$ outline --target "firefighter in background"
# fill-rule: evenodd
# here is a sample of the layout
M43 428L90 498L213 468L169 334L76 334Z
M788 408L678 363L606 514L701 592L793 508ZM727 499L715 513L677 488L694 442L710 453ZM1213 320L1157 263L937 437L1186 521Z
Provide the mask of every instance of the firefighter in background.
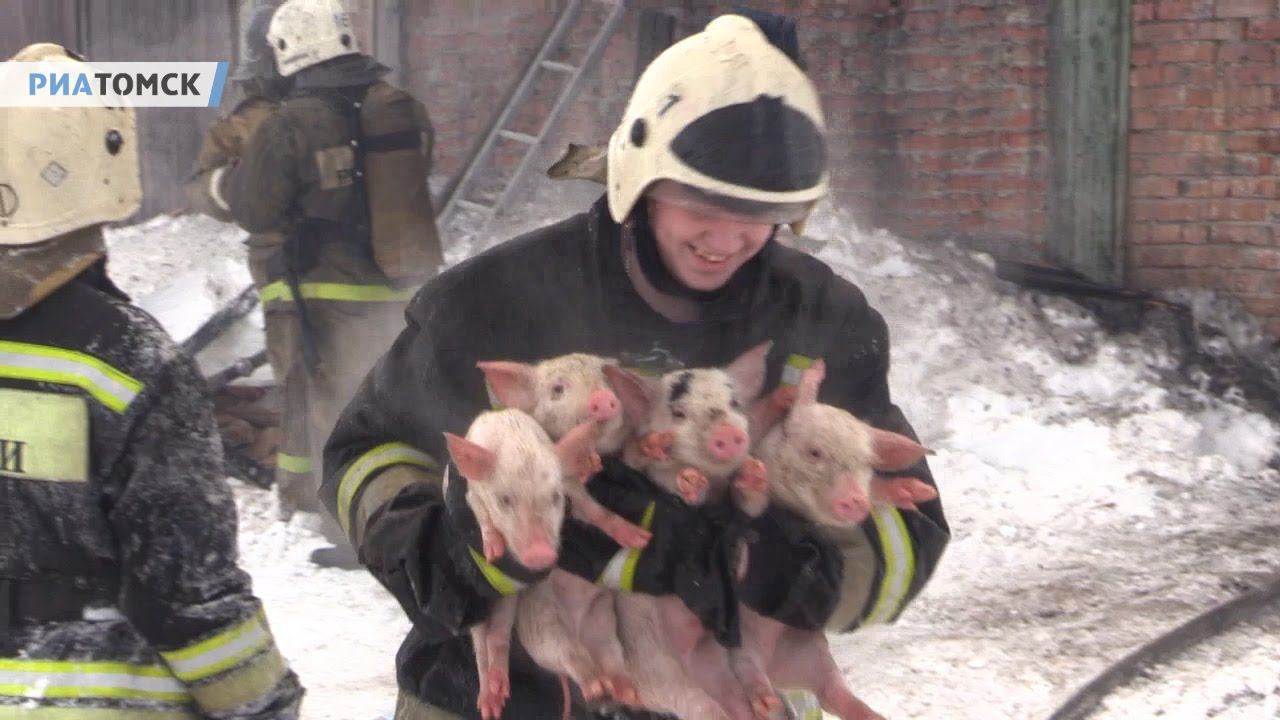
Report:
M100 719L166 718L262 720L296 718L303 690L274 643L261 603L251 592L249 576L236 566L236 509L222 470L220 443L201 376L191 358L182 353L152 318L134 306L106 277L102 224L132 215L140 207L140 177L134 112L126 107L0 108L0 367L0 717ZM60 45L37 44L20 51L14 61L78 64Z
M271 16L281 0L247 0L250 18L241 42L241 57L231 78L239 98L231 112L211 123L207 129L190 177L185 185L186 195L192 209L225 222L233 220L225 201L218 192L218 182L228 166L239 159L248 140L263 120L273 113L291 85L291 81L279 74L266 35ZM282 242L278 235L252 235L247 242L250 252L250 268L260 289L259 268L263 263L264 250L277 246Z
M241 42L242 54L232 78L239 99L230 112L209 125L185 188L190 208L225 222L234 220L217 187L224 172L242 156L246 144L261 123L274 112L291 86L291 79L280 76L266 34L270 19L281 0L246 0L249 20ZM306 389L304 373L290 372L297 342L296 320L288 313L266 313L264 317L266 350L281 396L286 405L294 398L293 405L303 409ZM311 465L308 450L308 432L305 410L283 414L282 433L276 459L276 487L284 490L280 504L286 516L292 513L291 495L295 487L307 488ZM246 241L249 270L259 295L271 284L267 262L278 253L283 243L283 236L277 232L250 233Z
M288 506L318 513L319 455L335 421L369 369L404 327L403 308L423 281L437 271L443 259L427 183L433 135L424 106L409 94L381 80L389 69L361 52L348 14L338 0L286 0L273 14L266 33L280 73L294 84L276 111L257 128L238 163L222 173L214 193L223 198L237 224L252 233L278 233L283 242L272 250L261 295L268 318L289 327L290 342L278 362L286 379L286 425L304 417L310 440L306 456L293 456L280 477ZM326 516L326 533L337 547L321 549L311 557L317 564L356 567L354 553L336 525Z

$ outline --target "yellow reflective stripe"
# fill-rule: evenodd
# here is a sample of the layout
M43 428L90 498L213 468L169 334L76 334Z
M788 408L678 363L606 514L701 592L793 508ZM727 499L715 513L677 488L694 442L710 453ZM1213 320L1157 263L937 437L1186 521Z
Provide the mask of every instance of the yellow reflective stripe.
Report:
M82 662L4 659L0 661L0 697L138 699L188 702L191 698L185 687L164 667L156 665L132 665L127 663L86 661Z
M101 707L32 707L28 701L17 705L0 705L0 720L201 720L195 712L158 707L107 708Z
M801 378L802 373L812 365L814 359L798 354L793 354L788 357L783 369L781 379L781 384L793 385L797 385Z
M795 720L825 720L829 718L834 720L834 716L827 714L823 711L815 694L805 689L782 689L778 693L789 712L789 717Z
M340 481L337 493L338 520L349 537L351 530L351 520L350 515L351 505L363 484L378 471L391 465L401 464L414 465L433 470L438 468L436 462L428 455L405 443L393 442L374 447L359 457L350 465Z
M258 613L234 627L195 644L178 650L160 653L175 675L182 680L189 683L205 679L240 663L274 644L273 638L266 624L263 612Z
M241 667L213 680L189 687L191 694L206 713L216 713L243 707L262 698L273 690L288 672L288 665L273 644L269 649Z
M497 592L504 596L513 595L524 589L527 585L509 576L501 570L487 561L475 548L467 547L470 555L484 577Z
M644 548L623 548L617 552L608 564L597 581L597 585L630 593L633 590L635 571ZM646 508L641 520L640 526L647 531L651 528L656 509L656 503L651 502Z
M864 624L887 623L896 616L911 585L915 569L914 549L905 522L896 508L877 508L871 515L877 530L885 565L877 601Z
M408 301L415 295L417 289L399 289L381 285L367 285L326 282L303 282L298 285L304 299L315 300L363 302L385 302ZM263 287L259 294L262 304L274 302L293 302L295 298L292 288L284 280L278 280Z
M0 340L0 377L46 382L79 387L114 412L123 413L144 387L142 383L93 356L84 353L48 346Z
M279 452L276 459L278 468L287 472L298 474L309 474L313 468L310 457L297 456Z

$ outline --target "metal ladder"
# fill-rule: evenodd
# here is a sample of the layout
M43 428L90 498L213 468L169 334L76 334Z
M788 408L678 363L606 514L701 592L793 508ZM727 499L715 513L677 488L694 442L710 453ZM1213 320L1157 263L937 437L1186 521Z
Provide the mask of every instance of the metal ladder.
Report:
M449 193L439 214L438 224L448 244L455 245L470 235L473 249L481 249L484 233L509 201L520 181L540 149L548 133L554 128L560 117L577 95L586 76L596 65L605 47L619 26L627 8L627 0L586 0L608 6L608 14L594 36L580 64L576 66L548 59L560 45L576 21L584 4L583 0L567 0L565 6L516 87ZM467 194L473 181L489 161L499 140L513 141L525 146L523 155L514 173L503 182L501 190L492 204L467 199ZM532 90L536 77L545 72L567 75L568 79L535 134L517 132L507 127ZM466 229L455 227L465 210L479 221Z

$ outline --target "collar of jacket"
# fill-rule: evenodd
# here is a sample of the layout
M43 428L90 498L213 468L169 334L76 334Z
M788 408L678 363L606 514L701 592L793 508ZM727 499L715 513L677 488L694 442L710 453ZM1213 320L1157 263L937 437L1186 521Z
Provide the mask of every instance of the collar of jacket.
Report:
M0 319L10 319L18 316L96 265L100 265L106 254L106 249L99 224L32 245L0 248Z
M759 253L738 270L725 286L716 291L703 293L684 288L666 269L657 253L656 243L648 226L646 213L640 212L632 228L636 241L640 269L651 283L661 291L696 300L702 312L698 322L729 320L749 316L759 302L765 302L776 241L772 236ZM634 296L636 301L648 305L637 293L625 271L622 248L623 228L612 220L607 207L607 199L603 197L592 207L592 222L604 268L611 273L618 272L626 292ZM671 291L672 285L683 289L683 293Z
M338 57L298 71L294 77L294 90L313 88L332 88L367 85L377 81L390 72L389 68L371 57L363 54L352 54Z

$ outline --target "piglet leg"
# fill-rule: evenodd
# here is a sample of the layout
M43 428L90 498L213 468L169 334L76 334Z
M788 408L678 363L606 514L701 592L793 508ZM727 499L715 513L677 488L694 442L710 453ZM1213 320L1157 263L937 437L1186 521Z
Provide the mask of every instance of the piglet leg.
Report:
M710 482L704 473L692 467L686 467L677 473L677 484L680 495L689 504L699 504L708 489Z
M510 694L509 666L510 642L517 604L515 597L504 597L497 601L490 616L482 623L473 627L471 631L476 654L480 691L477 698L477 706L483 720L497 720L501 717L505 703Z
M540 666L555 673L566 675L581 688L584 698L591 701L603 698L607 688L600 667L582 641L582 637L573 626L572 609L586 602L586 597L580 594L562 598L561 593L566 575L557 570L552 572L552 577L526 590L521 594L520 611L517 616L517 628L522 643L532 659ZM589 586L581 590L569 584L572 593L589 592L593 589Z
M815 693L823 709L843 720L884 720L850 691L843 674L832 656L826 636L821 631L810 631L787 627L766 618L762 622L775 624L776 639L770 662L770 675L777 687L808 689Z
M873 503L881 505L890 505L903 509L918 510L917 503L926 502L937 498L938 494L935 488L916 478L907 476L895 477L887 477L876 474L872 481L871 495Z
M750 430L750 436L754 439L761 439L773 427L784 420L787 414L794 405L798 395L798 388L793 385L781 385L767 396L759 399L751 404L747 412Z
M767 509L768 501L768 485L765 464L756 458L748 457L739 470L733 481L732 490L734 502L746 515L753 518L758 517Z
M484 554L486 559L491 562L501 557L505 554L506 544L504 537L491 522L481 522L480 527Z
M582 485L567 482L565 489L570 499L570 510L573 517L598 528L621 546L631 548L640 548L646 546L652 536L650 532L628 521L623 517L612 512L593 499Z
M617 612L613 593L583 581L570 575L573 583L584 586L578 591L591 596L586 605L579 630L579 638L588 652L596 661L602 672L601 680L607 693L617 702L633 706L639 703L638 691L628 671L622 645L619 636ZM562 589L561 597L572 590Z
M755 717L761 720L768 720L776 716L783 708L783 703L776 693L763 667L760 656L755 648L750 646L748 639L744 637L742 647L727 649L728 657L735 676L746 693Z
M644 470L656 462L669 460L669 452L674 443L674 435L669 432L650 432L638 437L633 437L626 441L623 450L623 460L626 465L637 470Z
M665 625L658 598L632 593L615 594L619 635L641 706L652 710L672 714L682 719L735 720L717 700L695 682L669 643L669 630Z

